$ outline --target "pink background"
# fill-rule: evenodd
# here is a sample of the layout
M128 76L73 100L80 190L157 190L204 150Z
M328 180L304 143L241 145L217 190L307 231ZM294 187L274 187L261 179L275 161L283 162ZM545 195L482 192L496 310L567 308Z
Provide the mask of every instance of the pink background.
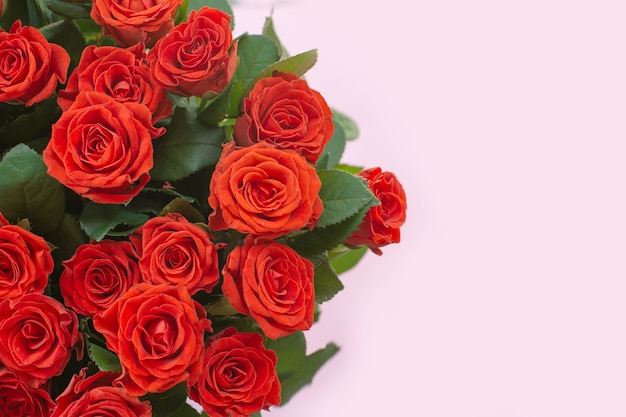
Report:
M591 0L453 0L368 2L353 0L242 1L235 6L236 32L258 33L273 4L276 30L292 54L318 48L319 61L306 78L333 106L355 118L361 129L361 138L349 144L343 162L395 171L407 190L409 209L401 244L385 248L382 258L369 254L357 268L342 277L346 289L323 307L321 321L307 334L311 351L333 340L343 349L287 406L272 410L270 417L370 416L485 417L626 416L626 30L624 1Z

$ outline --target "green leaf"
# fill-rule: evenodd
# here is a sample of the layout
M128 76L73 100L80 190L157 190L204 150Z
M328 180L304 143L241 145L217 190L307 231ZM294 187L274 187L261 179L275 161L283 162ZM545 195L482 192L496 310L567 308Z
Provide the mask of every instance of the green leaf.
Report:
M366 206L353 216L339 223L323 228L315 228L311 231L302 234L286 240L286 243L303 256L312 256L331 249L345 241L360 225L367 211L370 207Z
M57 256L61 259L67 259L72 256L77 248L81 245L88 242L78 222L75 218L67 214L66 214L58 227L44 236L46 240L56 246L58 248L53 252L53 256Z
M353 174L357 174L365 169L361 166L356 166L345 164L339 164L335 166L335 169L337 169Z
M264 344L266 348L274 350L276 352L278 359L276 370L281 380L289 377L299 370L303 361L306 356L306 340L302 331L298 331L290 335L274 340L267 339Z
M39 27L42 23L40 18L38 5L36 0L3 0L5 4L3 13L0 19L0 25L8 31L11 25L17 20L21 20L23 26L32 26Z
M167 415L167 417L198 417L202 415L194 408L189 404L185 402L178 409L172 413Z
M315 227L324 228L339 223L352 216L364 208L378 205L378 201L369 188L366 182L361 178L343 171L337 170L322 170L317 172L321 181L322 185L319 195L324 205L324 209Z
M281 41L280 41L276 32L273 20L271 16L268 16L265 21L262 31L262 34L272 39L277 48L278 54L280 59L284 59L289 57L289 55Z
M91 5L90 3L84 4L79 3L75 3L59 0L48 0L47 3L48 8L53 12L61 16L71 19L86 19L90 18Z
M316 303L323 303L330 300L339 292L344 289L344 286L336 273L327 259L325 261L315 268L314 287L315 285L315 299Z
M20 143L28 142L45 136L49 136L50 132L50 127L58 118L61 114L61 110L56 103L56 95L53 96L29 108L25 108L22 106L14 106L16 110L21 110L23 114L7 116L13 118L10 122L0 128L0 148L5 149L16 145Z
M235 74L234 79L242 82L243 87L246 88L250 85L252 80L264 70L279 59L278 52L276 47L272 39L263 35L248 35L239 39L238 48L239 63Z
M186 177L199 170L216 164L221 154L222 144L225 139L225 133L223 128L207 126L198 121L194 114L183 108L178 107L175 112L165 134L157 140L154 152L154 166L150 173L153 180L160 181L175 181Z
M100 370L104 371L121 372L122 368L119 359L116 354L105 348L98 345L94 343L88 343L88 351L89 357L93 360Z
M260 79L271 76L276 71L287 73L291 73L299 77L305 74L310 68L314 66L317 60L317 50L314 49L273 63L264 69L254 77L254 78L247 86L244 96L247 96L254 86Z
M328 258L332 267L338 275L347 271L354 267L361 260L368 250L367 246L363 245L355 249L352 249L342 246L336 252L334 251L328 254Z
M67 51L70 56L72 65L76 66L80 59L82 52L86 45L85 40L82 33L76 24L71 20L64 19L64 20L57 21L45 26L40 29L48 41L60 45Z
M149 216L142 213L137 213L130 210L122 205L106 204L97 204L89 201L85 206L80 216L79 220L82 228L90 238L99 241L112 231L119 226L124 225L128 227L127 234L147 221Z
M358 126L352 119L345 114L335 109L331 109L333 113L333 119L336 125L341 125L343 129L345 136L346 141L351 141L357 138L360 134Z
M35 232L41 234L54 230L60 224L64 217L65 207L65 196L63 186L47 174L47 168L40 155L24 144L19 144L7 152L0 162L0 188L2 192L2 198L0 198L0 212L12 223L22 219L28 218Z
M175 198L162 209L160 215L165 215L169 213L178 213L185 217L189 221L193 223L206 223L206 218L190 203L184 199L180 198Z
M316 351L310 355L305 357L298 371L293 374L284 380L281 380L281 405L286 404L293 396L293 395L303 387L311 383L315 375L323 365L339 351L339 347L333 343L329 343L322 349Z
M345 149L346 143L345 134L342 126L336 123L334 126L335 127L333 135L324 147L324 149L317 162L317 169L333 169L339 162Z
M231 97L234 88L234 84L231 84L223 91L203 110L198 114L197 119L204 124L208 126L218 126L220 121L221 121L228 115L231 108Z
M146 400L150 402L152 407L152 417L169 417L186 403L186 400L188 395L185 381L162 393L151 393L141 397L141 400Z

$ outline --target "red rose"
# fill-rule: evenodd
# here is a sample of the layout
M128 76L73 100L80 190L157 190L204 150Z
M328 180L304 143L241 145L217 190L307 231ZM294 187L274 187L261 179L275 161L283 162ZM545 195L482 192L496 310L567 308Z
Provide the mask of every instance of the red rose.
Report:
M152 417L152 411L150 403L146 401L141 401L136 397L130 395L122 388L113 386L114 381L119 375L111 372L98 372L91 376L86 376L86 368L83 368L78 374L74 374L67 388L58 396L56 408L50 417L74 417L95 416L118 417Z
M218 259L216 249L210 238L209 233L204 228L188 221L181 215L177 213L171 213L165 216L150 219L134 233L130 237L140 258L139 263L144 280L153 284L167 283L174 285L181 284L185 286L191 295L202 289L209 294L219 279Z
M234 129L234 138L237 144L243 146L248 146L254 143L264 141L284 149L292 149L296 150L306 157L311 163L316 163L326 144L334 134L334 126L332 120L332 113L323 97L316 91L309 88L307 82L292 74L275 72L273 77L264 78L258 81L249 95L243 102L243 114L237 119Z
M314 268L312 262L302 257L286 244L270 241L261 242L248 237L242 246L236 247L229 255L223 271L224 280L222 288L224 294L236 310L253 318L260 326L266 336L274 340L300 330L308 330L314 322Z
M292 150L281 150L263 142L244 148L238 148L231 142L225 145L210 182L210 194L208 201L214 211L209 215L209 226L214 230L223 230L231 228L243 233L263 235L269 238L280 236L304 227L313 228L324 208L318 193L322 185L314 167L308 164L304 157Z
M185 288L181 285L176 287L165 284L155 286L145 283L140 283L129 290L102 313L96 314L93 320L94 328L105 337L107 347L118 355L122 368L122 374L115 382L121 384L131 395L140 396L150 393L164 392L178 384L189 380L193 382L199 377L202 361L204 330L210 330L210 320L206 319L206 313L200 304L193 300Z
M122 204L136 196L149 180L149 171L153 165L153 151L152 140L164 132L163 128L158 129L153 126L151 120L152 116L146 106L132 102L121 103L101 93L85 92L78 95L75 102L59 119L52 127L52 136L43 153L43 158L48 168L48 174L80 195L100 204Z
M141 276L135 253L130 242L124 241L103 240L99 242L81 245L70 259L63 262L63 269L59 281L60 290L66 305L81 315L91 316L106 309L132 286L141 281Z
M237 43L233 44L231 49L232 35L230 27L230 16L220 10L204 6L197 11L192 10L186 21L178 25L156 43L155 47L148 52L148 61L153 79L164 88L182 96L197 96L201 97L210 92L216 94L220 92L228 85L236 69L237 55Z
M207 414L213 417L247 417L260 410L268 410L271 405L279 405L281 387L276 371L277 356L274 351L266 349L263 345L263 338L257 333L250 333L238 332L232 327L209 339L210 343L206 349L202 371L202 377L194 384L188 384L189 397L201 405Z
M346 240L345 244L354 247L364 245L380 256L382 252L379 248L392 243L400 243L400 227L405 223L407 205L405 191L395 175L390 172L383 172L379 167L363 170L358 175L365 178L371 190L381 204L370 208L358 229Z
M96 91L112 97L120 102L134 102L146 105L152 114L152 122L154 123L162 118L170 116L172 112L172 103L167 97L167 92L153 82L149 72L149 68L145 62L144 44L140 43L126 49L112 46L106 46L98 47L92 44L83 50L78 66L72 71L65 89L59 91L57 101L62 110L68 110L80 92L89 91Z
M119 46L130 46L142 41L149 47L174 26L173 17L177 8L182 4L183 0L134 1L122 0L93 0L90 16L98 25L102 26L104 34L113 37Z
M49 43L39 30L33 27L21 25L21 21L17 20L11 27L10 31L0 30L0 102L15 102L30 106L49 98L54 92L58 83L65 83L70 62L69 54L59 45Z
M70 358L72 350L76 350L77 359L81 359L83 351L83 341L82 334L78 330L78 320L76 315L55 299L41 294L33 293L27 294L16 300L5 300L0 303L0 362L20 379L33 387L39 387L49 379L62 373Z
M54 267L50 248L44 239L17 225L10 225L4 216L0 213L0 300L18 298L24 294L33 292L42 294L48 283L48 277Z
M31 387L21 380L8 370L0 370L0 415L4 417L41 417L48 417L55 405L48 392L43 389Z

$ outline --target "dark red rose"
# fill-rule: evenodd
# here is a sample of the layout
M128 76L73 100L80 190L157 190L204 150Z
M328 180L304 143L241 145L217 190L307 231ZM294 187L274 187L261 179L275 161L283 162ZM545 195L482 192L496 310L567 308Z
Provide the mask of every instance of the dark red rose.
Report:
M76 350L77 359L82 358L83 348L83 341L82 334L78 330L78 320L76 314L66 308L63 304L51 297L35 293L27 294L16 300L5 300L0 303L0 362L20 379L33 387L39 387L51 378L61 374L69 362L72 350Z
M170 116L172 112L172 103L167 97L167 92L153 82L149 72L149 68L145 62L144 44L138 43L126 49L112 46L101 46L91 45L86 47L82 52L78 66L73 70L64 89L59 91L57 101L62 110L68 110L80 92L91 91L99 92L108 95L120 102L134 102L146 105L152 114L152 122L154 123L162 118Z
M114 38L118 45L126 47L141 42L145 43L148 47L153 46L156 41L170 30L174 25L173 18L177 8L182 4L183 0L159 0L139 1L117 0L93 0L90 16L98 25L102 26L103 33Z
M265 348L263 344L263 338L257 333L238 332L232 327L211 338L205 352L201 378L194 384L188 384L189 397L201 405L208 415L212 417L247 417L260 410L268 410L271 405L279 405L281 388L276 371L277 357L274 351Z
M362 171L358 175L365 178L371 190L381 204L370 208L359 228L346 240L345 244L353 247L364 245L378 255L382 254L380 248L389 244L400 242L400 229L406 219L407 204L405 191L395 175L387 171L383 172L379 166Z
M60 290L66 305L78 313L83 315L90 316L103 311L131 287L141 281L141 276L135 252L130 242L124 241L102 240L103 241L81 245L70 259L63 262L63 269L59 281Z
M298 151L312 163L316 163L326 144L334 134L334 125L332 121L332 113L326 102L320 93L310 88L307 82L292 74L287 73L275 72L273 77L263 78L256 83L253 89L243 102L243 113L236 121L234 129L234 137L237 145L246 146L263 141L284 149L292 149Z
M50 247L43 238L19 226L10 224L0 212L0 300L7 299L16 299L27 293L43 293L48 283L48 277L54 267Z
M187 381L194 382L199 377L202 363L204 332L210 329L211 322L206 317L206 313L200 304L193 300L184 286L158 285L140 283L132 288L103 312L95 315L93 321L95 329L105 337L107 347L118 356L122 367L122 375L115 381L124 387L130 395L141 396L150 393L164 392L178 384Z
M186 21L176 26L166 35L158 41L148 54L148 60L153 79L164 88L182 96L197 96L201 97L208 93L218 94L228 85L236 69L237 55L237 43L232 45L232 33L230 27L230 16L220 10L204 6L197 11L192 10Z
M191 295L200 290L210 293L219 280L219 273L217 252L208 232L202 227L188 221L181 215L177 213L171 213L165 216L155 217L149 220L134 233L130 237L140 258L139 263L144 280L154 284L166 283L174 285L180 284L185 286Z
M65 83L70 62L69 54L61 46L49 43L37 28L28 26L23 26L19 20L11 26L10 31L0 30L0 102L15 102L30 106L49 98L54 92L58 83Z
M269 238L276 237L307 227L312 229L323 211L323 204L318 195L321 186L321 182L314 167L307 163L306 159L295 151L279 149L263 142L239 149L231 142L225 145L210 182L210 194L208 201L214 211L209 215L209 226L214 230L223 230L231 228L243 233L262 235Z
M46 390L39 388L33 388L18 378L8 370L4 369L0 371L0 415L3 417L49 417L55 404Z
M145 105L129 102L121 103L106 95L94 92L79 93L74 103L59 119L52 127L52 136L43 153L43 159L48 168L48 174L80 195L100 204L119 204L127 202L139 193L150 179L149 172L153 165L153 151L152 140L165 132L163 128L155 128L152 124L152 116Z
M314 268L312 262L302 257L287 245L273 241L258 241L248 236L242 246L236 247L228 256L223 272L224 280L222 288L224 294L236 310L253 318L260 326L266 336L274 340L300 330L308 330L314 322Z
M57 404L51 417L83 417L87 416L110 417L152 417L152 409L150 403L146 401L141 401L136 397L132 396L121 387L113 385L118 374L110 372L98 372L88 378L86 374L87 369L83 368L79 373L74 375L66 389L56 398Z

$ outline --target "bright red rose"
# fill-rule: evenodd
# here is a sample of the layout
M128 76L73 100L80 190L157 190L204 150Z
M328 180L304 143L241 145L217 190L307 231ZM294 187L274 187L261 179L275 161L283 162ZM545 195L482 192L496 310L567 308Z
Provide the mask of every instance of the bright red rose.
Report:
M22 25L18 19L11 27L10 31L0 30L0 102L15 102L30 106L49 98L54 92L58 83L65 83L70 62L69 54L61 46L49 43L37 28Z
M57 404L51 417L76 417L95 416L118 417L152 417L152 409L150 403L146 401L141 401L136 397L132 396L121 387L113 386L115 379L120 375L110 372L98 372L88 377L86 375L87 368L83 368L78 374L74 374L67 388L56 398Z
M223 230L231 228L243 233L262 235L269 238L276 237L307 227L312 229L323 211L323 204L318 195L322 185L314 167L308 164L305 158L294 151L279 149L263 142L239 149L231 142L225 145L210 182L210 194L208 201L214 211L209 215L209 226L214 230Z
M8 370L0 370L0 415L4 417L49 417L55 405L48 392L43 389L31 387L21 380Z
M205 352L201 378L194 384L188 384L189 397L201 405L208 415L212 417L247 417L260 410L268 410L271 405L279 405L281 388L276 371L277 356L275 352L264 347L262 337L257 333L238 332L231 327L216 335L211 337Z
M132 396L140 396L150 393L164 392L182 382L189 381L194 382L199 377L202 364L203 344L205 330L211 331L210 322L206 317L206 313L200 304L194 301L183 286L155 285L140 283L132 288L103 312L95 315L93 321L95 329L105 337L107 347L118 355L122 368L122 375L116 379L116 384L121 384Z
M10 224L0 212L0 300L7 299L16 299L25 294L33 292L42 294L48 283L48 277L54 267L50 248L44 239L19 226Z
M166 35L158 41L148 54L148 61L153 79L164 88L182 96L203 96L207 93L217 94L227 86L235 72L237 60L237 43L232 45L232 33L230 27L230 16L220 10L204 6L197 11L192 10L186 21L176 26Z
M314 322L314 268L312 262L302 257L287 245L272 241L259 241L247 236L243 245L235 248L228 256L223 272L224 280L222 288L224 294L236 310L253 318L260 326L266 336L274 340L300 330L308 330Z
M94 92L85 92L78 95L75 102L59 119L52 127L52 136L43 153L43 158L48 168L48 174L80 195L100 204L119 204L124 203L135 197L150 179L149 172L153 165L153 151L152 140L165 132L163 128L156 129L151 122L152 116L145 105L129 102L121 103L106 95Z
M98 47L94 45L87 46L82 52L78 66L71 73L65 89L59 91L57 101L62 110L66 111L74 102L80 92L95 91L108 95L120 102L134 102L146 105L152 114L152 122L154 123L162 118L170 116L172 112L172 103L167 97L167 92L153 82L149 72L149 68L145 62L146 55L144 49L144 44L138 43L126 49L112 46L106 46Z
M153 284L167 283L174 285L180 284L186 287L191 296L200 290L210 293L219 280L218 258L216 249L210 238L209 232L200 226L188 221L181 215L177 213L171 213L165 216L155 217L149 220L130 236L140 258L139 263L144 280Z
M352 247L364 245L378 255L382 254L380 248L389 244L400 242L400 229L406 219L407 204L405 191L395 175L390 172L383 172L380 168L376 167L361 171L358 175L365 178L371 190L381 204L370 208L358 229L346 240L345 244Z
M234 129L234 138L237 144L243 146L248 146L254 143L263 141L284 149L293 149L301 153L312 163L316 163L326 144L334 134L334 125L332 121L332 112L321 94L309 87L306 81L288 73L275 72L274 76L264 78L258 81L249 95L243 102L243 113L236 121Z
M165 34L174 26L173 17L177 8L181 5L183 0L148 0L140 1L118 0L93 0L90 16L98 25L102 26L103 33L114 38L118 45L126 47L141 42L145 43L148 47L152 46L157 40Z
M83 349L83 338L78 329L78 320L76 314L69 310L62 304L53 298L40 294L32 293L27 294L16 300L5 300L0 303L0 362L20 379L33 387L39 387L52 377L60 375L70 360L72 350L76 350L77 359L82 359Z
M63 269L59 281L60 290L66 305L78 313L83 315L90 316L103 311L131 287L141 281L141 276L135 252L130 242L124 241L102 240L103 241L81 245L70 259L63 262Z

